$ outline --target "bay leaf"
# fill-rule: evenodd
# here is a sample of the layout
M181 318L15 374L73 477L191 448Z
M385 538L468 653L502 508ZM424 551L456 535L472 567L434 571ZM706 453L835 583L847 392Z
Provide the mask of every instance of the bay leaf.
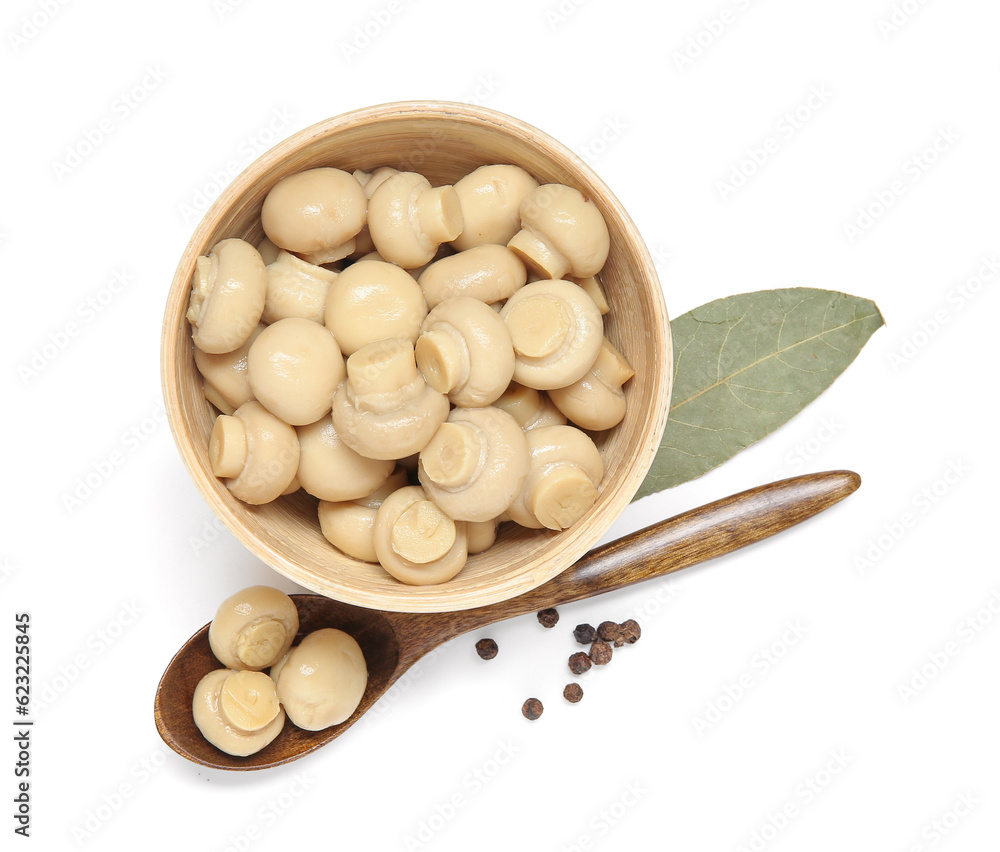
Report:
M822 393L845 370L884 321L875 302L840 292L807 288L790 288L747 293L714 300L671 321L674 355L674 381L667 425L653 463L634 500L702 476L784 424Z

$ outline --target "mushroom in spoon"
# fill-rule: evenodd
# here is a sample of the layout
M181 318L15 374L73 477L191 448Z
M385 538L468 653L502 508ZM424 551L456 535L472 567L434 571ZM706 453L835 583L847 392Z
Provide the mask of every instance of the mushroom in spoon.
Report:
M161 679L154 701L154 718L161 737L176 752L194 762L216 769L252 770L280 765L306 755L346 732L422 656L452 638L501 620L586 598L678 570L736 550L776 534L839 502L860 487L860 476L847 470L801 476L761 486L681 514L593 550L569 569L535 589L510 600L459 612L427 613L383 612L350 605L317 595L292 595L299 612L300 636L331 626L351 635L362 649L368 669L367 687L359 705L346 721L318 731L306 731L288 723L271 744L249 757L236 757L218 750L203 738L192 717L192 699L199 680L219 665L208 642L208 624L190 638L169 663Z

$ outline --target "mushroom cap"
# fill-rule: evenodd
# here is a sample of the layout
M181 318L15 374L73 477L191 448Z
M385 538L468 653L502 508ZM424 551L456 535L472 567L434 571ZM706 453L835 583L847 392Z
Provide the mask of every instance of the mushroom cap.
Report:
M365 224L367 200L361 184L352 174L335 168L321 167L294 173L279 180L266 196L261 211L261 222L266 236L276 245L290 252L303 253L320 252L344 244L353 239Z
M544 274L559 277L568 274L578 278L586 278L599 272L606 262L610 247L610 236L603 216L592 200L586 198L575 188L559 184L544 184L527 194L520 205L522 231L507 244L523 257L528 264L540 269ZM548 262L538 263L541 259L532 247L533 242L542 254L556 253L551 260L558 266L554 270Z
M344 502L334 502L320 501L318 509L318 516L322 533L329 542L348 555L366 562L378 562L374 547L374 521L379 507L387 496L397 489L407 485L407 475L404 469L398 468L381 486L370 494L360 499Z
M421 486L408 486L397 490L387 497L379 508L375 518L374 541L378 561L387 572L401 582L412 585L431 585L446 582L458 574L467 562L467 523L451 519L432 501Z
M217 354L229 352L240 347L251 335L261 320L265 299L267 280L266 268L258 250L244 240L232 238L220 241L211 250L208 256L197 259L187 317L192 327L192 338L196 347L207 353Z
M520 492L529 469L529 452L525 434L511 415L495 407L453 409L445 423L420 453L419 479L428 496L447 514L455 520L483 522L499 517Z
M626 400L622 385L634 376L634 371L626 359L612 343L605 338L595 363L585 376L569 386L548 391L551 401L575 426L592 431L599 431L611 428L621 422L626 412Z
M277 694L290 720L304 730L317 731L343 722L350 718L360 703L367 685L368 673L363 653L357 641L347 633L335 628L322 628L306 635L302 642L291 650L276 673L271 674L276 678Z
M209 673L200 680L195 689L192 704L194 722L206 740L227 754L242 757L257 753L272 742L282 730L286 713L278 706L276 716L262 728L252 731L241 730L226 717L222 705L222 695L228 680L239 673L226 669L219 669Z
M336 340L327 327L307 319L288 317L267 326L250 347L248 355L248 378L255 398L280 419L291 425L303 425L316 421L329 411L333 393L345 376L344 360Z
M289 596L274 587L255 585L236 592L221 603L209 628L209 644L217 659L229 669L259 671L272 665L288 651L299 629L299 620L296 606Z
M462 231L463 221L461 205L453 186L432 187L426 178L415 172L400 172L389 177L377 187L368 202L368 225L370 234L377 251L385 260L410 270L430 262L441 243L455 239Z
M206 399L224 414L231 414L244 403L253 398L247 373L247 358L249 347L264 328L263 324L258 324L249 338L238 348L228 353L210 354L195 347L194 356L195 363L204 380L204 392Z
M428 311L420 286L410 274L395 264L373 260L359 260L343 271L329 289L326 300L325 325L332 331L343 353L348 356L372 341L389 338L405 338L415 343L422 322Z
M514 165L499 164L481 166L457 181L454 186L462 206L464 225L462 233L450 243L457 250L462 251L484 244L497 244L505 246L520 228L520 205L525 196L538 187L538 182L522 168Z
M323 324L327 292L339 273L306 261L289 252L282 250L275 261L267 265L267 285L266 298L262 318L265 323L273 323L284 318L295 317L307 319L317 323Z
M417 366L433 388L447 395L454 405L465 407L479 407L489 405L498 398L510 384L515 369L515 357L510 335L504 322L494 310L479 300L465 296L456 296L440 303L428 313L421 326L415 349Z
M343 442L360 455L375 459L401 459L420 451L437 429L446 419L450 408L447 397L430 387L416 369L413 347L409 340L395 338L373 342L359 349L348 358L347 367L348 378L337 387L332 406L332 423Z
M301 487L308 493L322 500L331 502L348 501L364 497L380 486L390 476L396 464L391 460L378 460L361 456L346 445L337 433L329 414L314 423L296 427L300 448L300 455L297 476Z
M478 246L434 261L423 270L417 279L429 308L433 308L440 303L454 296L468 296L489 304L506 299L527 282L527 271L525 265L517 254L505 246L491 244Z
M525 433L530 455L530 468L521 491L508 508L507 513L511 520L525 527L558 530L566 529L578 520L592 507L604 474L603 460L593 440L581 430L569 425L555 425L535 428Z
M565 280L541 280L523 286L509 298L500 312L510 334L515 353L514 381L529 387L545 390L566 386L583 377L596 361L604 337L602 316L594 301L577 285Z
M216 421L211 438L209 452L216 474L227 479L227 486L233 495L244 502L255 505L271 502L285 492L295 477L299 459L299 448L297 436L293 427L276 417L255 400L250 400L239 407L228 420L223 414ZM235 438L237 445L235 449L239 464L234 476L225 476L219 472L219 460L229 455L230 437ZM232 427L233 436L227 427Z

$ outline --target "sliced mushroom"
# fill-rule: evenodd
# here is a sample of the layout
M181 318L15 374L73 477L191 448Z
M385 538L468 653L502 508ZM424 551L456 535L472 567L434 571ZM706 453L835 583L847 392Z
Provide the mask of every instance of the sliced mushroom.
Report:
M333 397L332 422L343 442L360 455L375 459L400 459L420 451L448 416L449 406L447 397L430 387L417 370L412 345L409 340L394 338L371 343L354 352L347 360L347 379L341 383Z
M551 401L545 392L526 387L515 382L511 382L507 390L492 404L512 415L524 431L542 426L566 424L567 419Z
M389 177L375 191L368 203L368 227L378 253L388 261L407 269L415 268L427 263L433 258L440 244L454 239L462 232L463 222L461 203L452 185L432 188L428 180L416 172L400 172Z
M465 407L479 407L489 405L501 395L510 383L515 368L515 356L510 336L505 323L488 305L470 297L457 296L440 303L424 318L415 347L416 365L432 388L446 394L454 405Z
M254 399L240 406L231 416L223 414L216 419L210 438L208 454L214 475L227 480L226 485L233 495L244 502L255 505L271 502L284 493L295 477L299 460L299 444L294 428L272 414Z
M236 592L221 603L209 627L209 642L213 653L219 661L229 669L259 671L272 665L288 651L299 629L299 620L296 605L288 595L275 588L262 585L255 585Z
M352 174L338 169L323 167L298 172L280 179L265 197L261 212L261 221L265 234L273 243L287 251L305 255L307 260L316 264L334 261L347 256L355 250L355 238L365 224L367 200L360 183Z
M622 386L634 376L635 372L627 360L609 340L605 339L594 365L583 378L567 387L549 390L548 394L553 403L570 421L581 428L593 431L601 431L615 426L623 419L626 412L626 400Z
M348 501L363 497L379 487L392 472L395 464L392 460L378 460L361 456L344 443L336 431L329 414L315 422L296 428L300 447L300 456L297 476L301 487L308 493L324 501Z
M375 521L374 542L378 561L386 571L401 582L413 585L431 585L446 582L458 574L467 562L467 523L450 518L427 495L422 487L408 486L397 490L387 497L378 510Z
M371 494L356 500L344 502L321 501L318 508L318 517L323 535L332 544L347 555L366 562L378 562L374 546L374 522L377 511L387 496L407 484L407 475L404 469L398 467L395 472Z
M508 247L518 253L529 267L550 278L560 279L568 275L578 278L585 278L599 273L607 258L610 246L609 233L602 214L593 201L584 197L577 189L559 184L545 184L530 192L523 200L520 207L521 229L508 243Z
M368 674L363 652L355 639L343 631L333 628L322 628L308 634L299 645L294 647L271 675L275 682L278 696L290 720L303 730L316 731L345 722L355 711L363 698L367 684Z
M323 324L327 292L339 273L311 263L287 251L281 251L276 260L267 266L267 291L262 319L266 323L273 323L283 318L296 317Z
M484 522L499 516L520 492L529 469L529 453L525 434L512 416L496 407L454 408L446 421L438 430L421 452L418 471L419 480L429 497L454 520Z
M529 387L546 390L566 386L583 377L597 358L603 339L603 320L593 300L578 286L565 280L542 280L523 286L509 298L500 313L509 330L515 353L514 381Z
M521 167L513 165L486 165L478 168L453 184L462 206L464 226L461 234L450 242L455 249L462 251L484 244L506 245L520 229L519 207L525 196L538 187L538 182Z
M527 272L524 264L514 252L504 246L494 245L482 245L436 260L428 265L417 277L429 309L454 296L468 296L488 304L492 304L508 298L527 282Z
M333 394L345 375L344 360L334 335L324 326L310 320L292 317L279 320L265 328L250 347L248 354L248 378L255 398L274 414L290 425L303 425L317 421L329 411Z
M240 239L225 239L215 245L207 256L197 258L187 317L192 327L192 338L196 347L207 353L217 354L230 352L240 347L251 335L260 322L265 300L267 276L264 263L258 251L250 244Z
M521 491L508 508L507 513L511 520L525 527L562 530L571 526L590 510L596 500L598 488L603 478L604 466L599 451L590 437L575 427L567 425L541 427L525 432L530 454L530 468Z
M195 348L194 359L197 367L204 380L203 388L206 399L224 414L232 414L239 406L253 398L247 373L247 358L249 347L263 329L263 325L259 323L248 340L230 353L211 354Z
M194 722L206 740L227 754L243 757L257 753L272 742L282 730L285 720L285 713L280 706L272 680L268 675L258 672L218 669L204 676L195 687L192 705Z
M344 354L349 356L369 342L389 338L404 338L414 343L427 310L422 291L414 278L399 266L375 260L359 260L343 271L329 290L326 301L325 322L334 335Z

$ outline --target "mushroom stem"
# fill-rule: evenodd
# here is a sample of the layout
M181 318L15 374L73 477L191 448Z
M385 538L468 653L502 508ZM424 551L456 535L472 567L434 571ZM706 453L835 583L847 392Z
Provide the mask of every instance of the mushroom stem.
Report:
M362 347L347 359L347 374L358 410L381 413L398 408L400 401L400 390L415 383L423 384L417 371L412 345L408 341L392 338Z
M455 544L457 533L454 521L446 515L430 500L418 500L400 514L393 526L390 537L391 549L402 558L417 564L426 564L444 557Z
M219 696L219 714L226 722L241 732L252 733L263 729L277 717L280 708L274 684L269 675L260 672L240 671L229 675L222 685Z
M219 265L218 253L213 252L210 257L200 256L196 259L196 272L193 284L191 297L187 314L188 321L196 325L200 320L203 308L206 300L211 291L218 273Z
M531 268L552 279L562 279L571 269L571 265L568 259L547 239L540 234L523 227L506 246L513 251Z
M415 348L416 364L428 384L439 392L448 394L463 381L463 374L467 373L468 353L461 339L443 329L432 329L425 332L418 338Z
M469 423L457 422L446 422L441 426L421 453L420 457L425 475L435 484L444 488L460 488L466 486L477 474L483 465L484 442L478 429Z
M453 186L449 185L426 190L419 195L415 203L420 228L428 238L439 244L457 238L462 231L464 223L460 199Z
M513 307L505 320L516 352L526 358L544 358L556 354L562 348L567 337L572 332L574 321L564 301L547 294L532 295L520 301Z
M220 415L214 423L209 444L209 458L215 476L228 479L237 477L244 468L247 456L247 443L245 426L239 418L229 415Z
M243 663L249 667L261 667L268 666L277 656L287 637L287 632L283 623L277 620L267 619L250 625L241 632L236 642L236 656Z
M578 467L569 466L551 469L540 481L530 496L529 507L539 522L548 529L559 531L567 528L576 522L594 504L596 497L596 487L588 475Z

